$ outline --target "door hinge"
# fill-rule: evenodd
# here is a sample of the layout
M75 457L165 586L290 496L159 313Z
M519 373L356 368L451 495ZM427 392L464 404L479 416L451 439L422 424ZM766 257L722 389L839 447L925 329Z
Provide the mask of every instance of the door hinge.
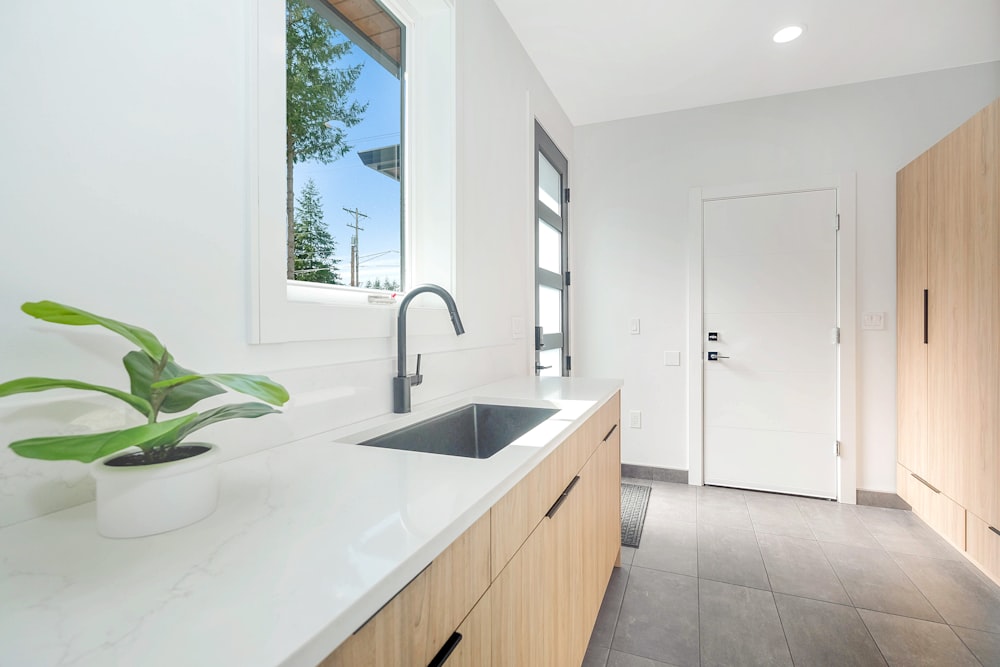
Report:
M568 270L565 273L565 286L569 286L571 283L571 274Z
M570 188L565 188L564 191L564 199L566 203L570 203Z
M834 327L831 333L831 340L833 344L841 344L841 332L840 327Z
M841 454L841 443L838 439L838 441L835 441L835 456L840 458Z
M566 371L571 371L572 367L571 356L567 355L565 358L565 367Z
M838 213L835 218L835 231L839 231L841 226L840 221L840 214Z

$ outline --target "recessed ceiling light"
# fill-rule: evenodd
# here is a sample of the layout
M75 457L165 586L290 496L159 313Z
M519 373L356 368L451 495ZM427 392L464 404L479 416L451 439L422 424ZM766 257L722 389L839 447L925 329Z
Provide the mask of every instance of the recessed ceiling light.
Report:
M773 35L773 42L781 44L793 41L802 35L804 31L804 27L799 25L789 25L779 30Z

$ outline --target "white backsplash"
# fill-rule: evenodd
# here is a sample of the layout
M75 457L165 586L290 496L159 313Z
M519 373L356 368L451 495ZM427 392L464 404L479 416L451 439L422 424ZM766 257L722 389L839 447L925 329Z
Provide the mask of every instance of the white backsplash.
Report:
M0 448L0 527L5 526L94 500L94 483L85 464L69 461L40 461L17 457L6 445L18 439L50 435L104 431L139 422L134 413L112 398L64 392L56 401L38 394L7 399L0 404L0 433L4 439ZM269 372L269 377L285 385L292 397L280 414L249 420L233 420L212 426L194 437L217 444L225 461L391 412L391 378L395 373L395 359L380 360ZM424 383L412 391L415 411L425 402L518 374L514 371L526 368L522 346L512 345L425 355L422 368ZM205 401L201 408L240 400L238 395L229 394Z

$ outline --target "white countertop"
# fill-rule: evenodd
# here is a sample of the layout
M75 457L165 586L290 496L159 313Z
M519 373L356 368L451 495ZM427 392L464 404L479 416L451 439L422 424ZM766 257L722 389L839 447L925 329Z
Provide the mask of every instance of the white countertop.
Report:
M440 553L620 387L621 381L524 377L489 385L420 406L411 415L388 415L223 463L219 508L201 522L170 533L131 540L108 539L97 535L93 502L0 530L0 666L212 665L314 667ZM561 411L487 460L398 451L347 444L417 421L471 401L558 407Z

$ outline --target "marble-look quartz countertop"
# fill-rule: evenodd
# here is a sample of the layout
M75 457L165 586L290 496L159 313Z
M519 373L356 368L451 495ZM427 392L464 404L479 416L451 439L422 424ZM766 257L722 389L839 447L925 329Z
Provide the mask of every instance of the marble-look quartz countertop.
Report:
M144 665L313 667L360 626L622 386L618 380L525 377L489 385L419 406L410 415L387 415L222 463L219 507L214 514L196 524L165 534L124 541L98 536L93 502L0 529L0 665L14 667ZM472 401L560 408L559 412L489 459L481 460L358 446L354 443Z

